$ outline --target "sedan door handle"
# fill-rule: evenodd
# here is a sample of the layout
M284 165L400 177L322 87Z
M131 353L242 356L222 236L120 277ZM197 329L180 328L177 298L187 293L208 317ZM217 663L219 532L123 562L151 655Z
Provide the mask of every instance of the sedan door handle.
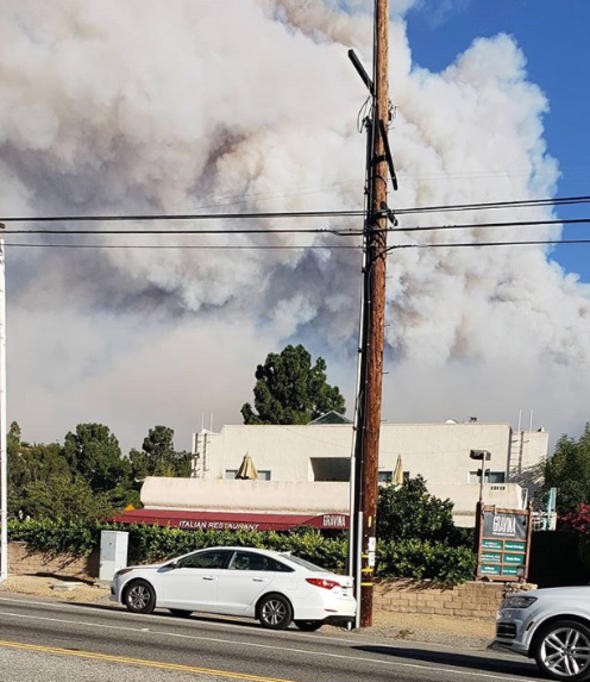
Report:
M208 576L203 576L203 580L210 581L212 581L216 578Z
M263 578L252 578L252 581L257 582L265 582Z

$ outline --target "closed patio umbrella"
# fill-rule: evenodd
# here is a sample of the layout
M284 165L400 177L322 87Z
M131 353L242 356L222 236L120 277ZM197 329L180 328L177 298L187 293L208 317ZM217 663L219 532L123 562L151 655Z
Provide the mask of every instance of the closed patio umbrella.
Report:
M395 467L393 474L393 483L396 485L402 485L404 481L403 473L402 460L401 455L398 455Z
M257 471L250 455L246 454L236 474L235 479L245 479L254 480L258 478Z

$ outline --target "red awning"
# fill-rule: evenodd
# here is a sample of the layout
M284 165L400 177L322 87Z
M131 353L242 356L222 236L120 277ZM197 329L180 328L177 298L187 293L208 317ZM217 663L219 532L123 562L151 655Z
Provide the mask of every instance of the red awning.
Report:
M338 513L328 513L317 515L293 514L252 513L242 512L188 511L161 509L134 509L117 514L111 520L119 523L157 525L173 527L185 530L234 530L244 528L255 530L287 530L300 526L308 526L324 530L336 530L348 528L348 514Z

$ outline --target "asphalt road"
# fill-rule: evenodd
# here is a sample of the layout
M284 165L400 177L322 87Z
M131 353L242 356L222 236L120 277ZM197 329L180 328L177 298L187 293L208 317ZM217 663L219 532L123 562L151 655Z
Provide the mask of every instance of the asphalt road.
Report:
M62 682L66 679L130 682L166 682L240 680L255 682L389 682L441 682L507 680L522 682L539 679L534 664L523 658L496 651L455 651L450 648L409 642L379 640L360 633L328 628L315 633L304 633L294 629L282 632L265 630L252 622L208 617L179 619L165 613L143 616L131 614L117 607L48 601L13 595L0 596L0 682Z

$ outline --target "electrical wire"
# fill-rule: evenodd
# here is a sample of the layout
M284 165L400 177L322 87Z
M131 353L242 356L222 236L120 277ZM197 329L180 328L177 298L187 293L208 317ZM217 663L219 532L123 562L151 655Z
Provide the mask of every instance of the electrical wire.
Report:
M10 216L1 218L0 222L93 222L174 220L178 221L191 220L225 220L303 218L332 217L356 217L365 215L363 210L350 210L265 212L209 213L165 214L93 215L20 216ZM517 208L572 205L590 203L590 195L506 201L462 204L437 205L394 209L394 214L399 215L432 212L444 212Z
M76 215L4 217L0 219L0 222L111 222L171 221L200 220L240 220L255 219L306 218L329 217L356 217L364 215L362 210L344 210L340 211L299 211L277 212L264 212L212 213L162 214L139 214L117 215L108 214L100 215Z
M91 249L138 249L161 250L257 250L363 250L362 245L217 245L183 245L141 244L137 245L127 244L109 244L101 245L97 244L63 243L22 243L6 242L5 247L24 248ZM546 240L529 240L507 241L431 243L427 244L396 244L388 246L385 250L386 252L404 249L424 249L447 248L476 247L511 246L577 244L590 244L590 239L548 239Z
M72 249L135 249L170 250L288 250L362 250L362 245L303 245L299 246L293 245L183 245L141 244L137 245L129 244L108 244L102 245L98 244L34 243L22 243L6 242L4 246L20 248L49 248Z
M379 231L396 232L419 232L443 230L468 229L479 228L500 228L523 227L532 227L552 225L583 224L590 224L590 218L574 218L572 219L558 219L525 221L510 221L461 224L455 224L440 226L423 226L401 227L389 228Z
M189 236L202 235L227 235L260 234L264 235L273 234L329 234L337 236L354 236L361 233L357 230L335 230L327 228L281 228L223 229L191 229L179 230L171 229L167 230L161 229L110 230L104 229L89 230L81 229L57 229L11 229L5 230L5 234L33 234L56 235L147 235L185 235Z
M420 244L401 244L388 246L385 250L386 252L410 248L420 249L443 248L480 247L507 246L547 245L572 244L590 244L590 239L564 239L562 240L530 240L514 241L492 242L471 242Z
M117 230L103 229L69 229L63 228L41 229L8 229L3 232L7 234L78 235L108 235L112 236L125 235L182 235L193 236L198 235L289 234L326 234L343 237L361 236L363 232L360 228L350 229L308 228L265 228L211 229L212 228L175 230L151 229ZM374 232L398 233L403 232L425 232L470 229L496 228L536 227L556 225L589 224L590 218L582 218L538 220L530 221L510 221L456 224L437 226L421 226L374 228Z
M491 202L468 204L440 205L436 205L403 209L397 209L393 212L397 215L433 212L447 212L477 210L499 209L508 208L518 208L548 206L552 205L556 206L573 205L590 203L590 196L584 195L579 196L574 196L558 198L549 198Z

